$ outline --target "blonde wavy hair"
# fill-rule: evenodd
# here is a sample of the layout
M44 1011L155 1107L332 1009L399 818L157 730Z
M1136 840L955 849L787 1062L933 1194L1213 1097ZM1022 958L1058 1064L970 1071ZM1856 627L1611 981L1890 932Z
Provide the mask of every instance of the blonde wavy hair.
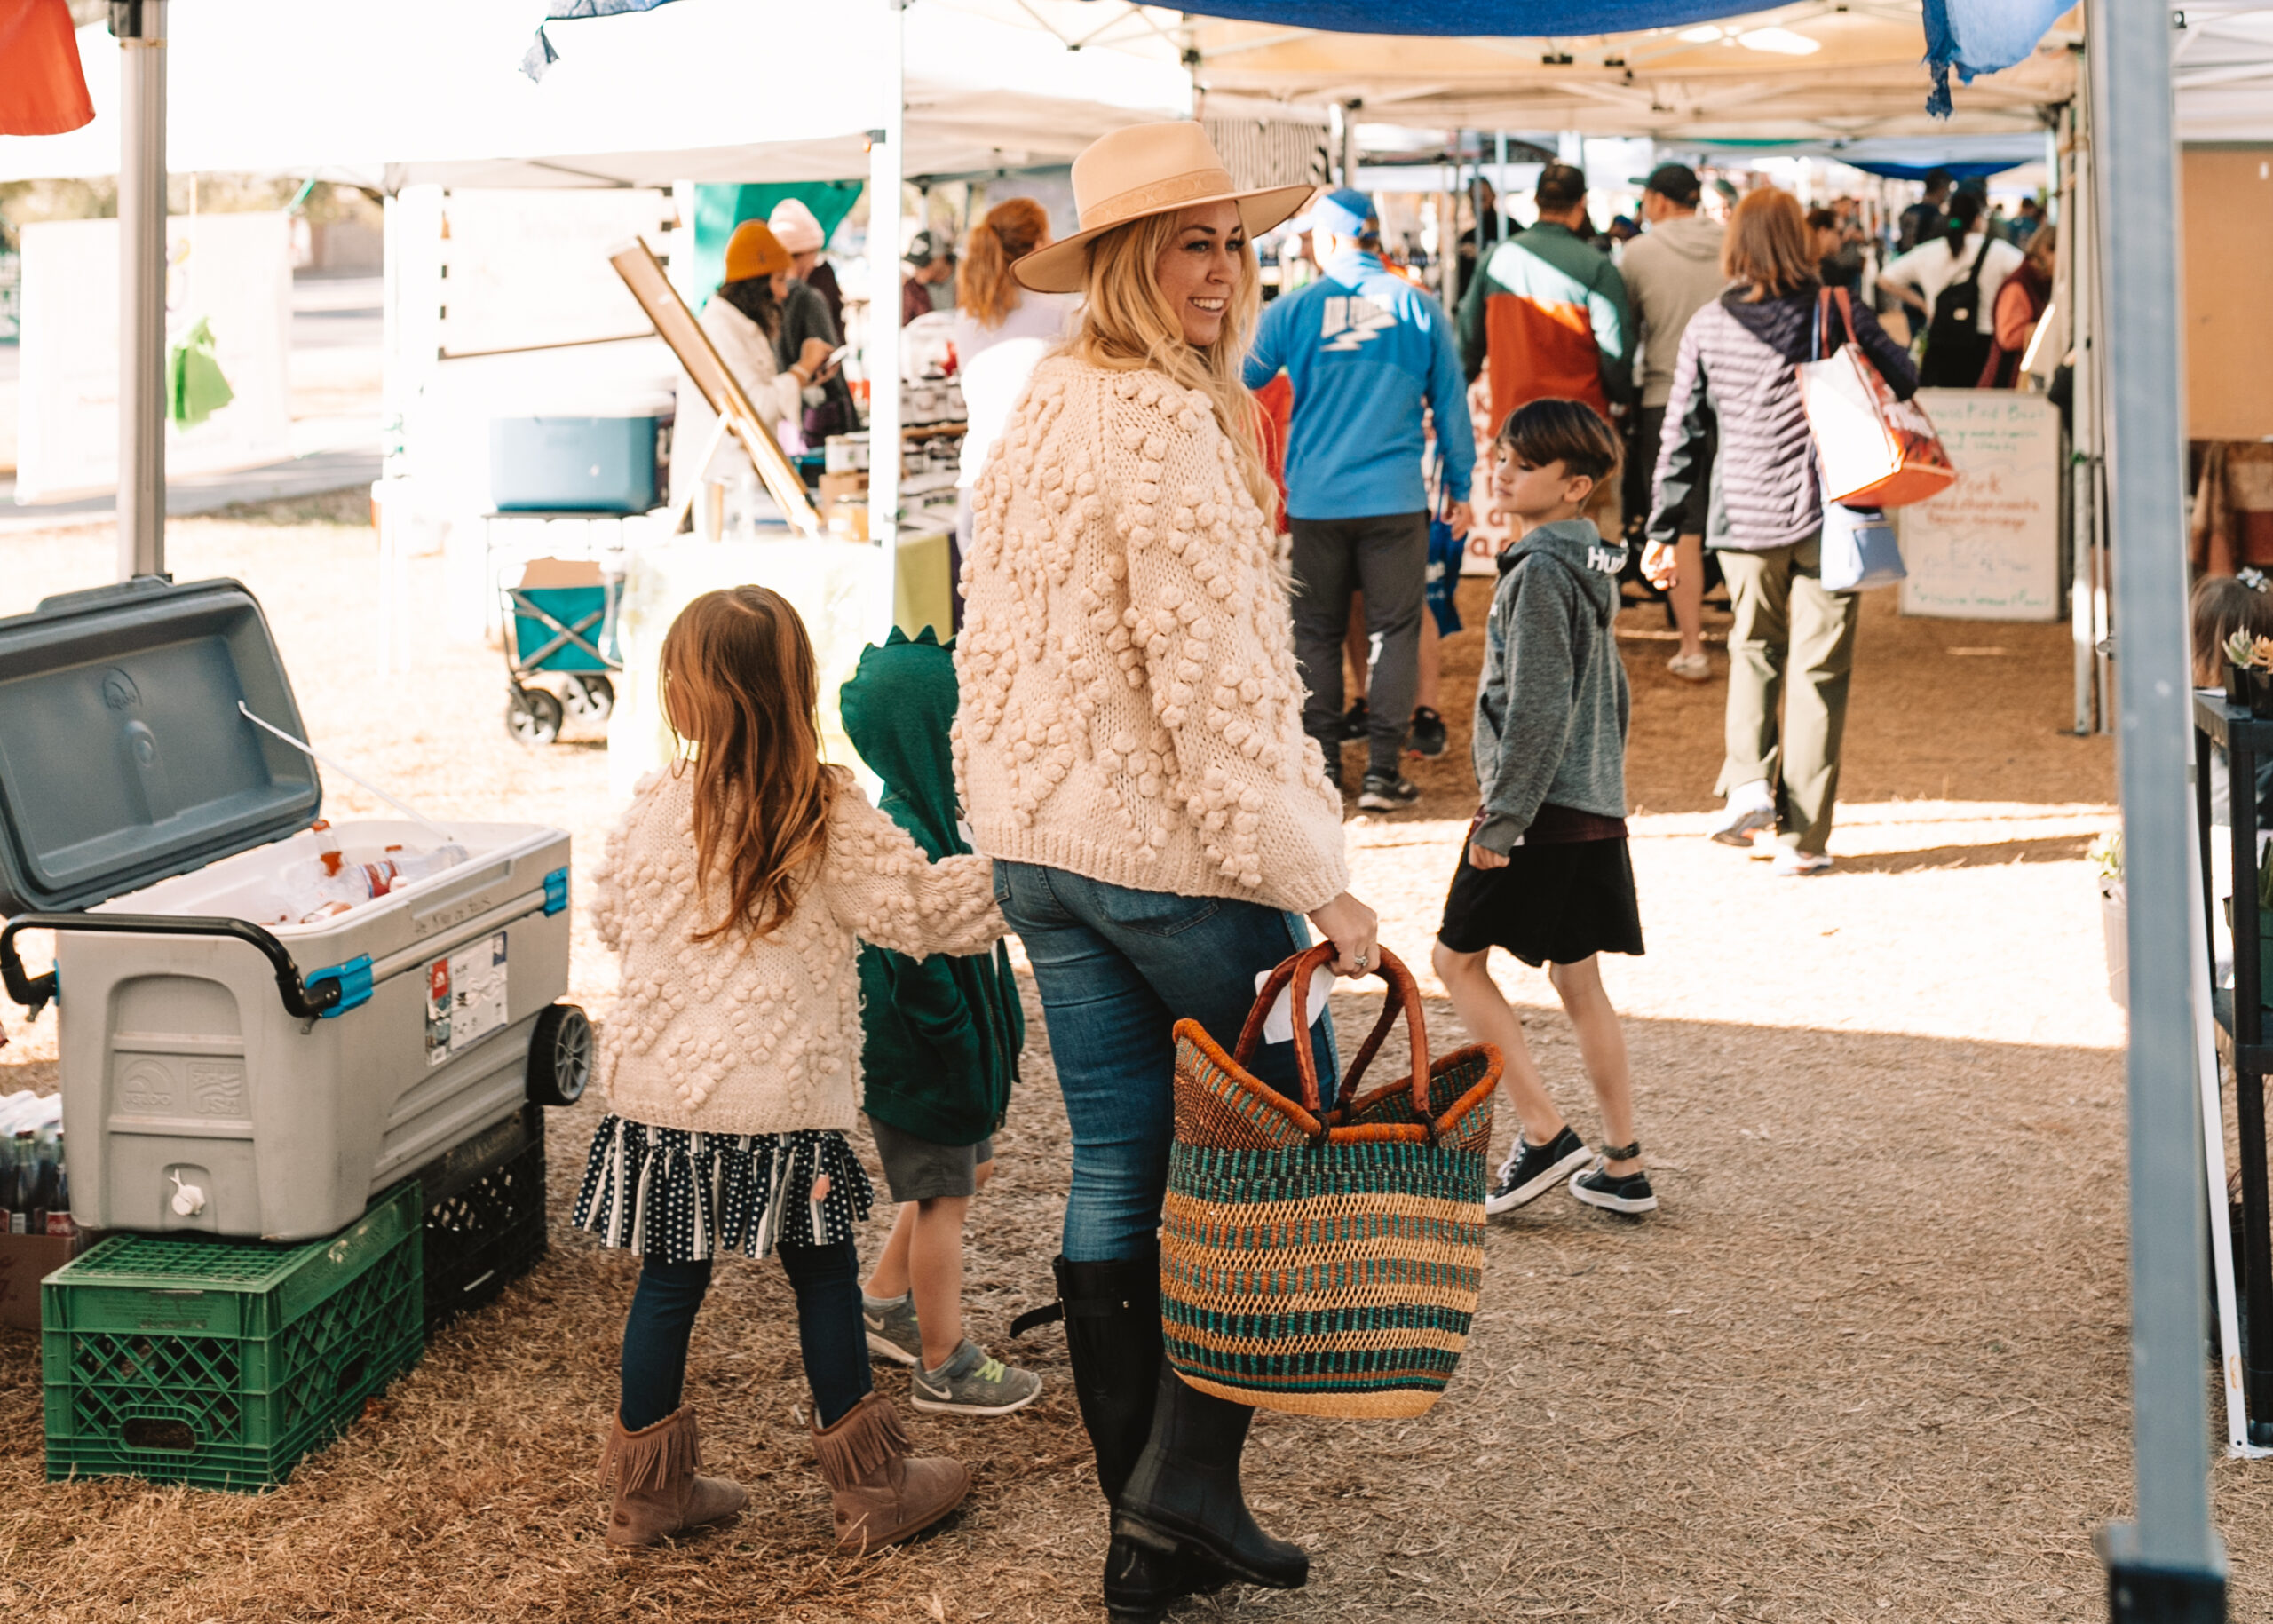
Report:
M1278 497L1262 450L1259 408L1242 381L1241 368L1257 327L1261 303L1259 273L1251 244L1241 243L1240 273L1228 302L1223 330L1213 345L1195 346L1184 340L1179 318L1158 282L1157 264L1186 224L1184 214L1173 211L1145 217L1101 234L1090 245L1081 324L1064 352L1088 364L1109 370L1153 370L1178 385L1203 392L1234 451L1239 474L1263 514L1273 515Z

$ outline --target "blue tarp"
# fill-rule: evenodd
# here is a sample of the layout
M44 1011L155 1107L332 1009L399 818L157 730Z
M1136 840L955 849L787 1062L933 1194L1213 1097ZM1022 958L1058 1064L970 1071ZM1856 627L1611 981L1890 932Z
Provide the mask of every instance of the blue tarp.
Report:
M1393 35L1551 36L1564 38L1721 20L1743 8L1728 0L1572 0L1568 4L1543 0L1204 0L1179 7L1195 14L1332 31Z
M1948 75L1953 67L1966 83L1980 74L1998 72L2027 58L2053 23L2069 8L2070 0L1922 0L1928 61L1934 79L1926 110L1936 116L1947 118L1952 110Z

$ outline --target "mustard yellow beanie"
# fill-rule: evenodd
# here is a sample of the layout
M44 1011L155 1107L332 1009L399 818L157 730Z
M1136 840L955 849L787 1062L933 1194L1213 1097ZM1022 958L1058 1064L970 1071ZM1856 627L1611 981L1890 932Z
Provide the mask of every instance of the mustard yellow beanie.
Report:
M724 280L730 282L789 271L793 258L764 222L750 218L741 223L732 234L725 250Z

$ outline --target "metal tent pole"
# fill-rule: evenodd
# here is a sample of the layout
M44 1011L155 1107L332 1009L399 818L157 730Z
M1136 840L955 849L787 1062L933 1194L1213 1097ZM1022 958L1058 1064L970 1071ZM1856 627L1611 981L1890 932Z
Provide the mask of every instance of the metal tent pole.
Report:
M2071 150L2065 203L2059 226L2069 265L2069 319L2074 360L2071 377L2071 463L2070 470L2071 615L2076 733L2082 736L2104 729L2108 719L2100 713L2095 651L2099 556L2095 505L2099 425L2095 382L2097 359L2093 349L2096 308L2092 261L2096 228L2092 201L2093 177L2086 109L2080 99L2068 111Z
M870 131L869 217L867 238L871 284L866 363L870 393L869 540L891 551L898 543L903 447L900 412L901 297L899 260L905 133L905 0L883 0L889 61L883 85L883 128Z
M2183 528L2175 171L2167 7L2138 0L2089 0L2087 36L2095 114L2103 356L2112 387L2105 390L2113 582L2122 640L2118 711L2128 905L2130 1255L2136 1519L2102 1531L2113 1620L2223 1620L2224 1551L2211 1525L2202 1339L2206 1315L2205 1208L2189 931L2188 778L2191 731Z
M118 209L120 252L119 422L117 493L119 579L164 573L164 392L166 222L166 0L111 0L110 27L121 47L121 121Z

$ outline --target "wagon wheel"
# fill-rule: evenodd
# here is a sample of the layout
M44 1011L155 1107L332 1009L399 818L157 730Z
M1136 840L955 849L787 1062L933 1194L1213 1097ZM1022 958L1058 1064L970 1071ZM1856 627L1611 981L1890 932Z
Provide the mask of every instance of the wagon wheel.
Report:
M510 694L506 715L507 728L515 740L526 745L548 745L558 740L564 720L564 709L559 700L544 689L516 686Z
M612 684L606 676L596 673L579 673L566 676L565 699L567 714L582 719L596 722L605 721L612 712L614 698Z

